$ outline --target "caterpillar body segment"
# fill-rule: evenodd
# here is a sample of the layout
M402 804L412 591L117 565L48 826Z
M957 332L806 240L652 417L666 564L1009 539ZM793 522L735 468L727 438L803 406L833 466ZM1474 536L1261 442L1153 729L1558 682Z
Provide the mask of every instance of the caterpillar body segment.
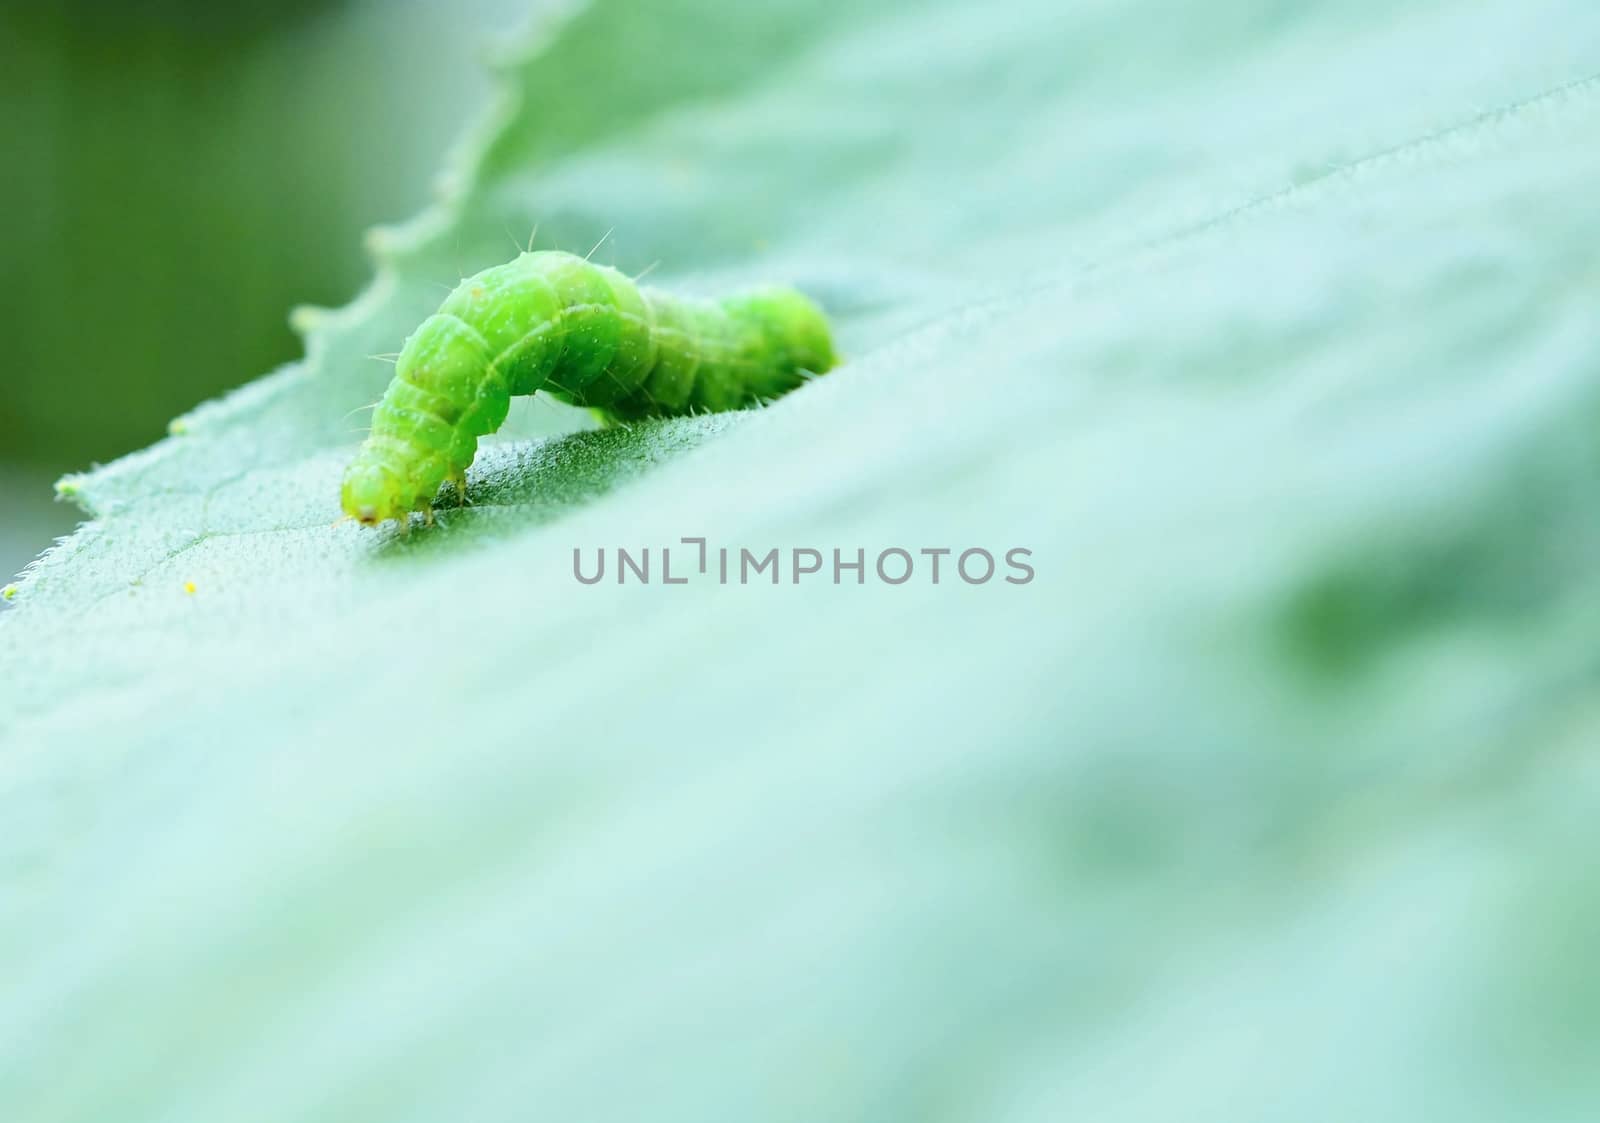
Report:
M637 285L624 274L569 253L531 252L465 279L406 341L397 360L395 376L373 412L371 432L345 473L340 499L345 514L369 526L394 517L404 524L413 510L426 511L443 481L464 489L465 472L475 457L478 439L498 429L508 414L511 396L543 392L618 420L736 409L780 396L836 364L827 318L813 302L789 288L764 288L713 301L685 299Z

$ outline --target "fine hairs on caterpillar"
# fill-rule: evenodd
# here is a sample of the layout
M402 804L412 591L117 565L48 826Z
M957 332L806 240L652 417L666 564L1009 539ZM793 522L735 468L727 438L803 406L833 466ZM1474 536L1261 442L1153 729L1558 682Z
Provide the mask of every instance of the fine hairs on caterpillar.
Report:
M393 379L374 410L370 434L344 475L340 499L344 513L368 527L395 518L405 530L413 510L431 517L432 498L446 480L465 498L465 472L475 458L478 439L497 430L507 417L511 396L545 391L562 400L622 420L736 409L775 398L836 365L827 319L813 302L789 288L758 289L712 301L686 299L639 286L621 272L560 251L529 252L463 280L403 344Z

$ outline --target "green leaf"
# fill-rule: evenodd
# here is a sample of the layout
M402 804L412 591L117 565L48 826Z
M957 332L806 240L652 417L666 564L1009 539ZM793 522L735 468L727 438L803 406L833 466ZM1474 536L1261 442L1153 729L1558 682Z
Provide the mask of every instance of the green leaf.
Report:
M94 1120L1581 1119L1600 1095L1595 846L1600 418L1597 10L1576 0L1461 4L882 4L593 1L549 22L503 65L504 105L465 147L443 203L408 226L373 234L377 279L348 309L298 314L308 358L179 419L169 440L62 485L94 518L29 572L0 626L5 748L0 757L0 1118ZM528 402L473 469L476 503L404 538L332 524L353 410L377 398L391 352L462 271L501 261L537 222L539 243L596 255L685 291L784 281L818 297L836 318L847 365L765 410L595 431L581 413ZM572 557L621 547L655 556L651 584L575 581ZM718 582L716 549L780 550L782 581ZM693 559L704 537L711 572L664 586L659 555ZM1002 559L994 579L970 585L953 568L974 547ZM880 579L875 559L898 547L917 565L904 585ZM819 550L824 572L792 582L787 558ZM1006 583L1011 549L1031 550L1032 581ZM937 585L920 550L948 549Z

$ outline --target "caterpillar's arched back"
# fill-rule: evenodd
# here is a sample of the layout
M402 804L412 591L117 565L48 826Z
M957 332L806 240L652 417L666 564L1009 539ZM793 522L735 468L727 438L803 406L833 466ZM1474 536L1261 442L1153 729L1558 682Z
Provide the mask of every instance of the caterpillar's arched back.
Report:
M734 409L777 397L799 386L809 373L826 373L836 362L826 318L816 305L793 289L767 288L712 301L689 300L642 287L613 269L564 252L531 252L467 278L406 341L398 358L395 376L374 411L370 435L345 473L340 501L346 514L369 526L393 517L405 522L413 510L428 512L436 491L447 480L464 493L466 470L475 457L478 438L499 429L509 410L510 397L544 390L563 400L623 419Z

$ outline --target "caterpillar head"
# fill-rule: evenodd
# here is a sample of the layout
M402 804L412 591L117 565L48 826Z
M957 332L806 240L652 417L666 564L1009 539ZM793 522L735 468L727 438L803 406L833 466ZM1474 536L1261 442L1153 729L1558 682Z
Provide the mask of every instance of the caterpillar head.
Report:
M366 526L372 526L392 518L404 518L410 510L400 502L400 487L388 471L378 464L359 458L346 471L341 490L341 505L345 514Z

